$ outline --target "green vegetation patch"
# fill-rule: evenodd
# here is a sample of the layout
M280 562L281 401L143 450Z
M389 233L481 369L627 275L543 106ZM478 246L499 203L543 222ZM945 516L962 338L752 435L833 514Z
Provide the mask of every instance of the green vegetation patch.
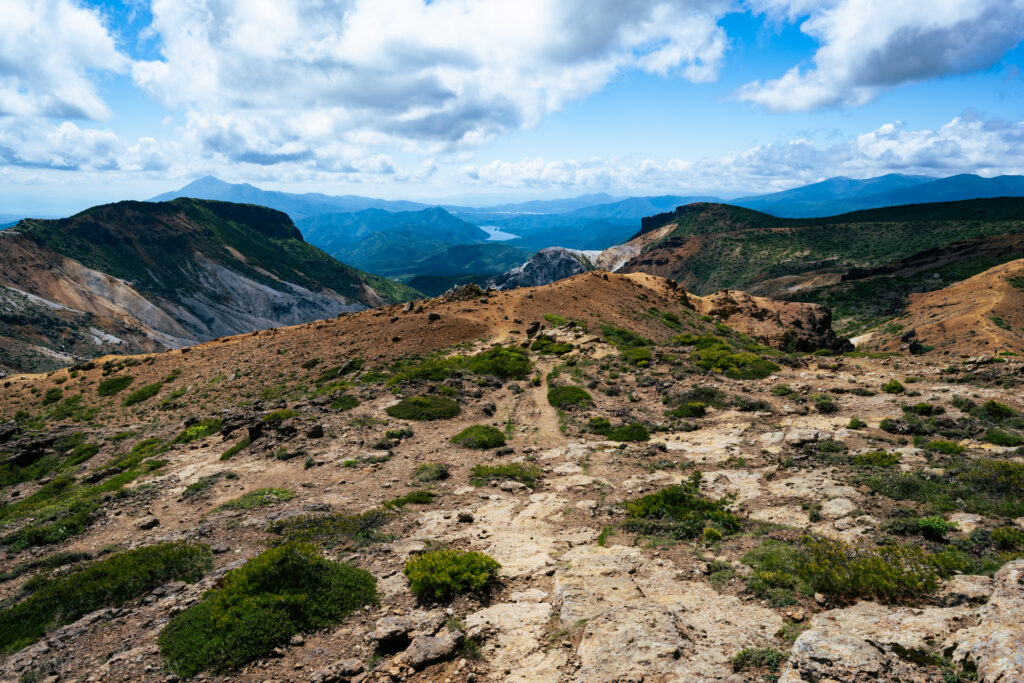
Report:
M159 636L158 643L170 670L182 677L191 677L205 670L228 671L270 654L276 647L286 644L293 635L323 628L340 623L355 610L379 603L375 578L366 571L324 559L312 545L295 543L269 549L239 568L227 573L219 587L207 592L199 603L172 618Z
M666 412L665 415L670 417L685 418L697 418L704 417L707 411L707 407L704 403L698 402L690 402L681 404L674 409Z
M425 483L430 482L439 481L447 479L450 475L447 465L440 463L422 463L415 468L412 478L416 481Z
M251 443L250 437L246 436L234 444L218 458L222 461L229 460L242 450L248 447Z
M1010 447L1015 447L1024 443L1024 439L1017 434L996 428L993 428L986 431L985 440L989 443L996 445Z
M589 430L610 440L620 442L641 442L649 440L650 436L648 429L643 424L634 422L620 425L613 427L607 419L602 417L592 417L588 426Z
M86 614L105 607L116 607L172 580L195 582L212 567L212 555L208 546L174 542L147 546L111 555L54 579L44 579L26 599L0 611L0 652L16 651L40 639L48 629L72 623Z
M715 500L704 497L699 491L700 477L696 475L682 484L668 487L657 492L626 503L628 518L623 524L623 529L635 533L652 536L660 536L681 540L697 539L708 529L713 529L723 536L736 533L742 528L740 518L727 510L728 499Z
M134 377L130 375L122 375L107 379L100 383L97 389L97 394L102 397L107 397L115 395L125 389L134 381Z
M363 545L388 539L379 530L396 516L393 509L374 508L362 513L352 514L303 515L273 522L267 530L281 538L276 543L301 542L315 543L327 548L332 548L343 543L351 543L357 545Z
M423 395L404 398L398 403L385 409L388 415L400 419L426 421L449 419L459 414L460 406L455 400L441 396L431 395Z
M532 488L536 487L541 475L540 467L518 463L509 463L498 465L477 465L472 468L470 475L470 482L475 486L482 486L491 480L514 480Z
M267 414L262 417L262 421L268 423L281 422L299 415L298 411L290 409L280 409Z
M45 392L42 404L44 405L50 405L59 401L63 398L63 390L58 387L52 387Z
M600 327L606 342L620 349L653 346L653 341L631 331L627 329L621 328L608 324L601 324Z
M549 404L557 408L563 408L567 406L580 405L584 405L592 403L592 398L590 394L581 387L571 386L559 386L551 388L547 393L547 397Z
M502 379L522 379L529 375L532 368L528 353L524 348L498 346L484 352L471 356L453 356L427 359L415 364L407 364L396 366L394 375L389 380L389 384L413 380L441 381L458 373L465 373L492 376Z
M893 394L905 393L905 387L898 379L893 379L881 386L881 390L886 393Z
M1024 514L1024 501L1019 494L1024 488L1024 463L982 458L975 460L961 460L951 463L941 475L920 471L904 473L896 472L872 475L864 478L863 482L877 492L897 500L912 500L927 504L936 512L963 511L993 516L1018 517Z
M776 674L789 657L788 652L772 647L764 648L744 648L730 659L734 672L740 672L754 670L765 670L770 674Z
M562 355L573 350L573 345L566 343L557 341L553 338L543 334L536 337L530 348L538 353L542 355Z
M890 467L899 463L900 457L898 453L880 450L857 454L853 456L851 462L854 467L862 468L885 467Z
M735 351L730 344L718 337L710 335L704 335L692 340L696 350L690 355L695 364L705 370L723 374L731 379L762 379L780 370L780 366L749 351ZM683 335L688 338L692 336Z
M501 566L496 560L482 553L476 552L465 552L448 549L439 549L422 553L407 561L403 571L409 581L411 592L419 599L425 601L448 601L461 594L469 592L483 593L497 581L497 573Z
M210 418L202 421L187 428L178 434L172 442L175 444L187 444L207 437L217 433L221 429L222 421L218 418Z
M333 399L331 405L331 409L341 411L346 411L356 407L361 403L354 395L343 394Z
M506 445L504 433L494 427L482 425L473 425L461 431L450 439L450 442L470 448L479 449L485 449L496 448Z
M246 493L239 497L219 505L216 511L231 510L249 510L271 506L291 500L295 495L291 490L280 488L261 488Z
M135 405L151 398L157 394L163 386L163 381L146 385L130 393L122 402L123 407L129 407Z

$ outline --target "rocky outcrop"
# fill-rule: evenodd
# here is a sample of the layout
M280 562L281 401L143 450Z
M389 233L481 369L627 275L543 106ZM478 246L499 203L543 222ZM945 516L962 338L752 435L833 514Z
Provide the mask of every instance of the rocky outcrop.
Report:
M980 609L979 623L958 636L956 648L953 656L954 660L976 667L979 683L1007 683L1024 680L1024 631L1020 628L1024 620L1024 560L1016 560L1003 566L995 575L993 591L986 605Z
M753 338L762 344L787 351L814 351L819 349L842 350L853 350L848 340L837 338L831 326L832 320L831 312L827 307L815 304L788 302L754 296L738 290L723 290L704 297L690 295L690 301L699 313L710 316Z
M582 252L556 247L551 247L539 251L524 264L487 281L487 287L503 290L544 285L595 269L587 255Z

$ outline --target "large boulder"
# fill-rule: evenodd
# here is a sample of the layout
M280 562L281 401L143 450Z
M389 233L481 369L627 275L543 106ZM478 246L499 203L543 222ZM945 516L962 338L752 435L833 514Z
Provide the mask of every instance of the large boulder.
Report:
M853 350L849 340L837 338L832 328L832 317L830 309L822 305L784 301L754 296L738 290L723 290L703 297L690 295L689 299L697 312L714 318L768 346L788 351L814 351L820 349L839 351Z

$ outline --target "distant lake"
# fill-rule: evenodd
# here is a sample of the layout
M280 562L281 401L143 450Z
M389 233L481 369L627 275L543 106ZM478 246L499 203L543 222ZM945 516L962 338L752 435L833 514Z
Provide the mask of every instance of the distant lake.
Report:
M489 234L488 241L505 241L515 239L519 237L518 235L503 231L497 226L482 225L478 227Z

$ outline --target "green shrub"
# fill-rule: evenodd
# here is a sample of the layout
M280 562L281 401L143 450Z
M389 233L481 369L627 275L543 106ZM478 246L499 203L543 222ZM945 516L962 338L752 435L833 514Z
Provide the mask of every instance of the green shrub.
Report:
M523 379L530 373L532 367L527 350L516 347L498 346L473 356L456 356L428 359L413 365L399 367L389 381L391 383L413 380L441 381L459 372L467 372L472 374L493 376L502 379Z
M955 442L946 440L933 440L925 443L925 449L949 455L958 455L964 452L967 448Z
M940 406L933 406L932 404L925 402L921 402L911 405L903 405L902 408L903 412L909 414L923 416L927 416L938 415L944 413L944 409Z
M147 546L111 555L74 570L55 579L43 579L28 598L0 612L0 652L13 652L43 637L47 629L71 623L88 613L106 607L117 607L171 580L197 581L212 565L210 547L180 542Z
M65 464L69 466L75 466L87 461L92 458L95 454L99 452L99 445L92 443L86 443L77 446L68 453Z
M606 418L600 417L595 417L590 419L589 430L593 432L601 435L610 440L621 442L636 442L647 441L649 438L649 433L646 427L639 423L631 423L612 427L610 423Z
M884 393L895 394L903 393L905 389L904 385L896 379L893 379L882 385L881 388Z
M466 428L451 438L450 442L470 448L479 449L487 449L500 447L505 445L506 441L503 433L495 427L480 425L475 425Z
M413 430L405 427L400 428L385 430L385 436L387 439L400 440L414 436Z
M715 337L702 338L696 343L697 349L690 358L700 367L706 370L724 374L729 378L738 379L762 379L778 371L780 367L776 364L748 351L734 352L731 346L722 340Z
M222 421L218 418L211 418L202 421L185 429L176 436L172 443L177 444L184 444L193 442L207 437L217 433L221 429Z
M292 491L281 488L261 488L246 493L239 497L219 505L216 511L231 510L249 510L266 507L291 500L295 495Z
M43 405L49 405L60 401L63 396L63 390L58 387L52 387L45 392L43 400Z
M262 421L266 423L281 422L299 415L298 411L290 409L280 409L267 414L262 417Z
M734 672L740 672L755 669L764 669L773 674L779 671L780 667L790 657L787 652L771 647L765 648L744 648L730 659Z
M422 395L404 398L398 403L385 409L388 415L400 419L423 421L429 421L445 419L449 419L460 413L460 405L454 400L440 396L432 395Z
M745 580L747 591L759 599L766 600L774 607L782 607L796 603L798 594L808 595L814 592L799 574L799 551L795 547L780 541L766 540L743 556L742 561L753 569Z
M791 395L796 392L789 386L785 384L780 384L773 387L770 391L771 394L782 397Z
M518 463L509 463L498 465L477 465L472 468L470 475L470 482L476 486L481 486L494 479L503 480L512 480L517 481L531 488L535 487L541 475L540 469L535 466Z
M1005 404L993 400L989 400L981 406L981 412L984 416L994 420L1000 421L1017 415L1017 411Z
M820 413L827 414L835 413L838 409L838 407L830 396L826 394L819 393L811 396L811 398L814 402L817 409Z
M867 426L863 421L856 417L851 417L847 425L847 429L854 430L858 430L863 428Z
M956 524L946 521L943 517L937 516L929 516L916 519L916 522L919 532L926 538L933 541L940 542L945 540L948 533L957 529Z
M877 492L897 500L913 500L927 504L933 509L939 511L962 511L1015 518L1024 514L1024 503L1019 494L1024 488L1024 464L999 460L981 458L976 460L957 463L947 468L941 476L923 472L903 473L889 473L867 477L862 481Z
M602 333L605 339L608 343L621 349L638 347L653 346L654 342L644 337L629 330L617 327L607 324L601 324Z
M492 558L479 552L464 552L447 549L438 549L415 556L406 562L403 572L409 581L411 592L419 599L425 601L435 600L448 601L460 594L470 592L484 592L496 582L500 564Z
M626 348L620 349L620 358L624 361L632 365L636 365L640 367L645 367L650 362L652 355L650 348L646 347L636 347L634 348Z
M878 450L855 455L852 459L853 466L861 468L878 467L889 467L898 463L900 458L898 453Z
M30 547L50 545L62 542L85 531L93 521L98 504L88 500L78 500L52 510L48 514L40 515L44 520L24 527L12 533L0 538L0 544L8 547L17 553Z
M432 492L423 490L415 490L403 496L383 502L380 506L384 509L399 509L406 505L412 504L423 505L431 503L435 499L436 494Z
M573 405L586 405L592 403L592 399L589 393L577 386L558 386L550 389L547 394L548 402L553 406L557 408L562 408Z
M1019 548L1024 548L1024 530L1009 526L994 528L991 533L991 542L998 548L1004 550L1015 550Z
M1021 445L1024 441L1019 435L995 428L986 431L985 440L989 443L1000 446L1013 447Z
M573 345L566 343L557 341L553 338L547 335L541 335L537 336L531 345L531 349L542 355L562 355L573 350Z
M699 477L694 477L689 482L669 487L627 503L626 507L628 518L622 527L628 531L645 535L665 536L681 540L699 538L706 528L714 528L724 535L736 533L741 529L740 518L727 510L727 500L708 499L699 493Z
M569 321L568 319L562 316L555 314L550 313L548 314L544 314L543 317L547 322L556 327L560 327L566 325Z
M226 574L219 587L207 592L200 602L172 618L159 636L158 644L170 670L181 677L190 677L204 670L227 671L270 654L276 647L286 644L293 635L335 625L364 605L377 604L376 579L366 571L324 559L313 546L306 544L288 544L265 551L241 567Z
M429 482L445 480L450 476L449 471L446 465L442 463L422 463L415 468L413 475L413 480L421 482Z
M123 407L129 407L142 402L156 395L163 386L163 382L156 382L144 386L130 393L122 402Z
M676 408L665 413L668 417L689 418L698 418L706 416L706 404L698 402L688 402L680 405Z
M798 571L811 587L836 602L849 602L859 599L873 599L885 602L914 602L937 590L940 576L932 556L917 546L891 545L876 547L853 547L839 541L807 536L801 543L802 547L798 562Z
M100 383L97 389L97 394L102 397L113 396L126 388L134 381L134 377L130 375L122 375L107 379Z
M358 406L361 402L354 396L346 394L342 394L334 399L331 404L331 409L341 411L346 411Z

